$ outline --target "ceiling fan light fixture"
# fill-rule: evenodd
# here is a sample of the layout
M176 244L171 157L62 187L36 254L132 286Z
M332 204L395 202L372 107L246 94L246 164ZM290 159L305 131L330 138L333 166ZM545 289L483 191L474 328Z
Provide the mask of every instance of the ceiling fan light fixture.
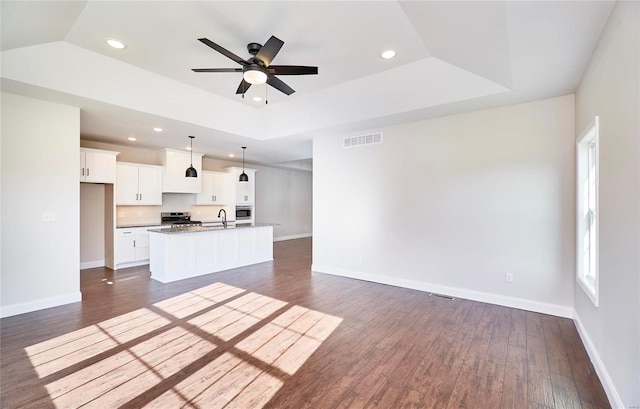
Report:
M266 83L267 79L267 73L259 67L255 66L251 66L246 69L243 74L243 77L245 81L253 85L258 85Z

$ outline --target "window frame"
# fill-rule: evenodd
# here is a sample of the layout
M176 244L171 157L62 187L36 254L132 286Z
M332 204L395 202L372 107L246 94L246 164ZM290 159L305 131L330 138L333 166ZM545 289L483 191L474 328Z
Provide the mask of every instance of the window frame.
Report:
M579 136L576 142L576 280L595 307L599 307L599 283L600 279L599 262L599 208L599 119L597 115ZM589 235L589 257L590 271L595 276L591 285L586 278L589 274L585 270L585 251L584 238L587 231ZM594 160L593 189L589 190L591 186L589 173L592 158ZM585 199L585 181L586 183L587 196ZM592 218L588 221L584 221L588 217Z

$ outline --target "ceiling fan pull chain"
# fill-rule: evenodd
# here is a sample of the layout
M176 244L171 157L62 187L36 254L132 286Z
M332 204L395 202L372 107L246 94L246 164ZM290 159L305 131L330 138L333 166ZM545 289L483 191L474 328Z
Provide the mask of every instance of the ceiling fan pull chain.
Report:
M265 105L268 104L268 87L266 83L265 86Z

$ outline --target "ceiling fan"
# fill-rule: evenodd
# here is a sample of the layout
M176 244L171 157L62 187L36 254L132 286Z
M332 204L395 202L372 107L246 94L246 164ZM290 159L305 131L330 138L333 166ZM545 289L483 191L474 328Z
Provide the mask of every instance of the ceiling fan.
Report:
M236 92L244 97L245 92L249 89L251 85L266 83L287 95L290 95L295 92L292 88L275 76L278 75L313 75L318 74L318 67L308 66L276 65L271 65L271 63L280 50L284 43L283 41L272 35L267 42L263 45L256 43L249 43L247 46L248 52L253 56L245 60L228 50L206 38L197 39L208 46L229 58L242 66L237 68L203 68L191 69L195 72L243 72L243 78Z

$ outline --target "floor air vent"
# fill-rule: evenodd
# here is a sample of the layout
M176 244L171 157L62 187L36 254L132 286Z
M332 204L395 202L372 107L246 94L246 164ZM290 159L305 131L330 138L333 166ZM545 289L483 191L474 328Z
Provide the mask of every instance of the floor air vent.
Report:
M382 133L373 133L370 134L344 138L344 142L343 147L346 148L372 144L377 144L382 142Z
M450 296L436 293L430 293L429 296L431 296L445 299L450 300L454 300L455 298Z

